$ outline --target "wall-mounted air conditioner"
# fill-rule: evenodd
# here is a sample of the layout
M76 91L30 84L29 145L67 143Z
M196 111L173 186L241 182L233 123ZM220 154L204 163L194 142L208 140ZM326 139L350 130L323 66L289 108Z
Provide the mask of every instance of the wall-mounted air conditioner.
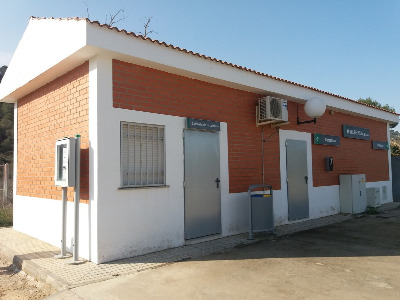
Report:
M287 100L282 99L269 96L265 97L261 97L258 102L257 117L257 124L266 123L270 123L278 121L281 122L288 122L288 115Z

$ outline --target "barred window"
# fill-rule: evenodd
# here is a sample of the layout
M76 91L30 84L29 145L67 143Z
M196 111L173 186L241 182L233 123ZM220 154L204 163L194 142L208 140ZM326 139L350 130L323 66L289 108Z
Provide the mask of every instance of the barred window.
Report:
M165 185L165 159L164 126L159 126L133 123L121 122L121 175L122 187L154 186Z

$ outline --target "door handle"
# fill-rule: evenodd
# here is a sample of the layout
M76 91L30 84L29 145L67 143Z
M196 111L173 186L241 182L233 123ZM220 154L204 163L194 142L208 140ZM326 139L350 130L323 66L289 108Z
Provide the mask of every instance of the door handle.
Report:
M218 178L217 177L215 181L217 185L217 188L219 188L220 179Z
M308 184L308 176L306 176L304 177L306 184Z

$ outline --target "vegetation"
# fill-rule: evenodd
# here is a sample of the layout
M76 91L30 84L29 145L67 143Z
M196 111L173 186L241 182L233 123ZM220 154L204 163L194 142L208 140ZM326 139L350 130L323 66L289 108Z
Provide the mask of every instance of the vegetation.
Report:
M9 163L11 164L13 159L13 121L14 115L13 111L14 107L13 104L7 103L0 103L0 164Z
M400 156L400 133L397 131L391 130L390 133L390 137L391 137L390 141L391 155L394 156Z
M13 110L15 105L8 103L0 103L0 164L8 163L12 163L13 155L13 122L14 114ZM7 69L7 66L2 66L0 69L0 84Z
M123 9L119 9L118 11L112 14L107 14L106 17L105 24L106 24L111 27L115 26L115 24L128 18L129 17L125 15L125 11ZM148 35L153 33L158 34L157 32L151 29L150 28L150 21L151 23L153 17L151 16L152 17L147 17L145 18L146 20L143 25L143 32L138 32L138 34L145 36L143 37L147 37L150 36ZM86 1L85 6L86 6L87 18L90 19L89 7Z
M375 215L379 214L379 213L375 207L368 206L365 211L364 213L368 215Z
M1 82L3 77L7 69L7 66L3 65L5 66L0 67L0 84Z
M372 99L373 98L368 97L364 99L362 98L361 98L357 101L368 105L369 105L377 107L383 109L393 112L395 112L395 108L390 106L387 104L383 105L377 101Z
M391 155L394 156L400 156L400 145L398 143L394 142L391 141L390 145L391 151Z
M10 203L9 205L0 206L0 227L5 227L14 225L13 224L13 207Z

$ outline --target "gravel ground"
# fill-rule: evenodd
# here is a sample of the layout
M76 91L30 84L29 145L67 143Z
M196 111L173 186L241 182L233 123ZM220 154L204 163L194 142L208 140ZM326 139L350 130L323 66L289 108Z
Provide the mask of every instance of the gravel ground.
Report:
M14 269L13 265L9 263L9 261L0 256L0 299L5 300L16 300L14 299L23 300L27 299L32 300L43 299L50 294L44 290L42 284L38 282L31 277L27 275L23 272Z

